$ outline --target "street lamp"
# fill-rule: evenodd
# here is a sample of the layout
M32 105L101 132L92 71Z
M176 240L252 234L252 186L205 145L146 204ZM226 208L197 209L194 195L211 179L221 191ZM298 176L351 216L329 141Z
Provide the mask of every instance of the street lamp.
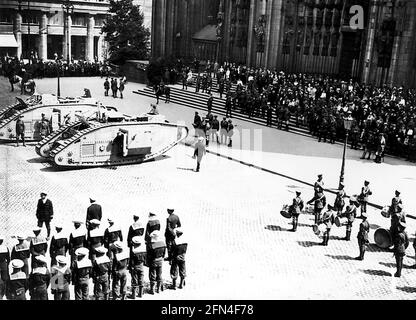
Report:
M353 122L354 119L352 118L350 114L349 113L348 117L344 118L344 128L346 131L346 136L344 144L343 154L341 171L340 176L339 185L339 189L341 189L341 184L345 183L344 182L345 161L346 155L346 149L348 141L349 133L349 132L351 129Z
M70 41L69 36L70 38L69 31L69 26L68 21L69 15L73 13L74 9L74 7L70 0L63 0L62 7L65 14L66 11L66 15L64 21L64 29L66 30L67 36L67 61L68 65L70 63L69 46Z

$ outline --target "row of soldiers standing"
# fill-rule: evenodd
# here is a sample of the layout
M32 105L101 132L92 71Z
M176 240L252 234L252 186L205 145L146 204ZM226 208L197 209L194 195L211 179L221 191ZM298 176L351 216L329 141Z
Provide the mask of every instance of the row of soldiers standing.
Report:
M356 260L364 260L366 248L369 243L369 237L370 225L368 221L367 204L372 192L369 186L370 182L366 180L358 197L350 197L349 203L344 210L346 194L344 190L344 185L341 183L333 205L327 204L324 188L323 175L319 174L314 186L315 193L313 198L306 203L309 204L314 203L315 229L319 224L324 226L322 245L327 246L329 240L331 228L335 222L336 217L345 218L346 235L345 240L350 241L353 223L357 217L362 219L357 236L358 244L360 253ZM400 191L396 190L395 195L392 199L387 214L391 219L390 234L393 246L393 250L396 260L397 271L394 277L400 277L403 266L403 258L405 255L405 251L409 244L409 238L405 231L406 227L406 216L403 210L403 204L400 195ZM297 230L299 216L304 208L304 203L301 197L301 192L297 191L296 196L293 200L292 204L289 208L293 221L293 232ZM357 213L358 208L360 208L360 217ZM416 251L416 241L414 245ZM326 211L323 210L327 207Z
M179 272L180 279L179 288L184 288L186 275L185 260L187 245L180 222L179 217L173 213L173 209L168 209L169 214L164 239L160 230L160 222L154 213L149 213L149 220L145 228L141 223L138 215L134 215L134 222L129 228L126 248L123 243L123 236L120 228L115 225L113 220L109 219L109 225L107 229L100 228L101 223L99 214L91 220L97 207L87 213L87 229L82 227L82 221L74 221L74 229L68 237L64 232L61 225L56 225L56 232L51 239L49 250L51 261L51 267L49 272L46 255L48 247L48 240L40 235L41 228L37 227L33 230L35 236L28 242L24 236L17 237L19 243L14 246L10 252L8 247L3 244L4 238L0 238L0 299L5 295L10 300L25 300L28 289L32 300L48 300L47 290L50 285L55 300L70 300L69 284L74 284L75 300L87 300L89 296L89 280L93 279L95 299L109 300L110 284L112 280L112 299L126 299L127 291L127 273L130 272L132 292L130 298L135 299L136 295L141 298L144 292L144 266L149 267L150 294L158 293L164 289L162 274L163 260L169 261L172 280L171 289L176 289L176 283ZM31 267L31 272L29 272L29 258ZM164 259L167 250L169 256ZM9 264L12 270L9 274Z

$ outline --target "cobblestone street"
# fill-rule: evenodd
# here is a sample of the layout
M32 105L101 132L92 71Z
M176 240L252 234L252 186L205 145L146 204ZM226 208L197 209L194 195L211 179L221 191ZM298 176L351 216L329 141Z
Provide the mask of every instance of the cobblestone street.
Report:
M164 231L167 214L165 209L171 205L180 218L189 243L187 257L187 281L184 290L167 290L155 296L145 294L143 299L357 299L416 299L416 287L415 259L412 244L407 250L402 278L394 278L395 260L392 253L377 248L373 240L374 231L380 227L389 228L390 221L382 217L379 211L370 208L370 244L364 261L353 260L359 254L356 237L361 219L354 222L351 242L344 241L345 228L333 227L328 247L318 246L321 241L312 231L313 215L300 215L298 233L289 232L291 221L283 218L279 213L282 205L290 203L295 191L300 190L305 202L313 197L313 189L297 182L261 171L209 153L203 160L200 174L193 171L196 165L192 149L181 144L156 161L140 165L76 170L57 170L37 156L33 144L18 148L11 144L1 144L0 151L0 234L4 234L9 245L14 244L12 236L22 232L29 236L32 228L36 224L35 211L40 192L47 192L54 205L55 214L53 222L61 221L69 232L75 217L84 220L90 196L95 196L103 208L103 221L112 216L121 227L125 238L134 213L140 213L142 222L146 223L149 211L158 213ZM260 154L245 150L243 154L221 148L216 151L227 156L243 157L258 164L312 183L318 173L324 172L328 187L335 186L338 177L340 161L337 157L342 147L316 143L313 139L265 128L265 136L270 138L274 131L280 146L268 146L267 152ZM371 162L367 172L363 163L352 159L359 153L350 151L346 177L347 190L352 183L351 193L360 187L365 172L379 189L375 201L390 201L396 186L401 187L405 204L410 203L411 211L416 207L416 203L411 194L414 187L415 167L400 160L386 158L386 164L376 168ZM138 84L127 83L125 100L103 99L104 103L117 102L116 107L125 113L138 114L146 112L151 100L130 93ZM102 80L98 78L77 80L65 78L63 82L63 95L80 95L84 87L91 89L93 97L101 98ZM172 121L184 120L189 127L194 115L191 109L175 105L162 105L159 111ZM56 79L37 80L39 93L56 90ZM0 79L1 108L11 101L5 78ZM416 221L409 218L407 232L413 244ZM170 284L169 265L166 261L163 268L164 281ZM305 146L294 155L296 143ZM388 181L382 178L383 170L388 170ZM334 197L329 193L328 202L333 203ZM273 144L272 137L262 143ZM307 145L311 151L311 158L307 154ZM241 126L250 126L241 121Z

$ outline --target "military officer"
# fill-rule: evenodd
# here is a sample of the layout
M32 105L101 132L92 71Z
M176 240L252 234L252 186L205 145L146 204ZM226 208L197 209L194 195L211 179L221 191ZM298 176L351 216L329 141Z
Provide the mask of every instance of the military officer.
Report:
M301 192L297 191L296 192L296 196L293 200L292 204L289 209L292 215L293 222L293 226L292 231L295 232L296 232L298 224L298 218L304 207L304 203L300 196L301 196Z
M32 237L30 244L31 260L31 268L35 268L37 264L36 256L40 255L45 256L47 251L48 246L46 238L45 238L40 235L41 229L42 228L37 227L33 229L35 236L36 237Z
M127 239L127 243L129 248L133 248L133 244L132 239L137 236L142 237L143 237L144 233L144 228L143 224L139 221L140 218L138 214L134 214L133 217L134 222L129 228Z
M324 189L324 186L323 175L321 174L318 175L318 179L314 184L315 197L318 194L319 190Z
M169 215L167 219L165 234L165 239L168 252L168 256L167 260L169 261L171 258L171 252L172 244L173 246L175 240L176 234L174 231L176 227L181 227L181 223L179 217L175 214L174 213L174 209L172 208L168 208L167 211Z
M312 204L310 203L314 202L314 208L315 220L315 224L317 224L320 219L320 217L321 211L322 211L326 204L326 197L323 192L323 189L319 187L318 186L316 195L310 200L306 203L308 204Z
M369 187L370 182L365 180L364 185L361 190L361 192L358 198L359 202L360 202L361 208L360 207L361 214L366 211L368 201L368 197L373 194Z
M349 204L346 208L346 212L345 210L344 215L348 220L347 219L346 232L346 236L345 240L348 241L350 241L351 236L352 226L356 216L356 209L357 209L353 202L353 201L350 200Z
M56 232L52 237L50 245L50 251L49 249L51 260L51 267L57 264L56 259L57 255L66 256L67 253L69 249L69 244L67 236L62 230L63 228L61 224L58 224L55 226Z
M321 220L326 226L326 231L324 232L322 245L327 246L329 241L330 233L336 214L334 210L333 212L333 207L330 205L328 205L328 210L325 212L324 213Z
M100 227L101 223L99 219L94 219L90 221L90 229L88 232L88 240L87 238L89 253L90 251L90 258L93 262L95 258L95 248L99 247L103 245L104 245L104 232L103 228Z
M6 293L6 284L9 278L9 272L10 254L9 250L7 246L3 244L4 238L4 237L0 235L0 300L3 300L3 298Z
M120 241L116 241L114 244L115 250L115 254L112 267L112 276L113 280L112 291L112 299L115 300L121 297L121 300L125 300L127 291L127 270L129 263L129 254Z
M341 214L343 210L345 203L344 198L346 195L344 188L344 184L340 183L340 187L337 193L336 198L334 202L334 210L339 214Z
M47 231L47 238L49 238L51 229L50 227L50 223L53 218L54 212L53 208L53 204L51 200L47 198L47 194L43 192L40 194L41 198L38 201L36 213L37 221L37 226L42 229L43 224L45 224Z
M178 275L178 270L179 272L180 280L179 289L182 289L184 285L185 287L186 270L185 257L188 245L186 238L187 237L183 237L183 228L176 228L175 231L176 235L175 242L172 252L172 261L171 268L170 272L172 280L172 289L176 291L176 283Z
M74 220L73 222L74 226L75 229L71 232L69 239L69 250L71 257L71 265L76 259L75 251L80 248L83 247L87 247L87 232L85 228L81 227L82 223L82 222L78 220Z
M86 225L86 226L89 231L90 227L90 221L96 219L100 221L101 221L102 217L102 207L98 204L97 204L95 199L91 198L90 199L90 205L87 210Z
M21 235L17 236L18 241L20 242L14 246L11 253L11 259L13 260L17 259L23 261L24 265L21 269L25 273L28 278L29 274L29 269L28 260L30 257L30 246L25 236Z
M70 295L69 286L71 282L72 278L72 273L70 267L68 266L67 257L58 255L56 258L57 265L52 266L51 271L53 281L51 283L51 291L54 296L54 300L70 300Z
M74 251L78 261L74 261L72 269L72 281L74 285L75 299L78 300L89 300L89 283L90 277L92 270L92 264L90 259L88 259L89 251L87 248L82 247Z
M131 281L132 293L131 298L134 299L136 298L136 292L139 298L141 298L143 294L143 286L144 270L144 266L146 262L147 253L146 248L143 237L137 236L132 238L132 247L130 252L129 269L131 276Z
M155 213L150 212L149 215L149 220L146 226L145 236L145 240L146 244L150 243L151 242L151 238L150 236L153 231L160 230L160 222L157 217Z
M28 283L27 276L22 270L25 264L22 260L18 259L12 259L11 264L13 270L6 285L6 296L8 300L26 300L26 292L28 289Z
M32 300L48 300L48 296L47 289L50 283L51 277L50 273L47 267L47 258L43 255L38 255L34 258L37 260L36 267L32 269L32 271L29 277L29 292Z
M393 235L392 240L393 238L394 249L393 249L396 261L396 266L397 270L395 274L393 275L396 277L401 277L401 273L403 265L403 259L405 255L406 248L408 247L409 243L408 235L405 231L406 225L406 223L400 220L397 226L397 230Z
M364 256L366 248L369 242L368 237L369 231L370 229L370 225L367 219L368 216L366 212L362 212L362 218L363 220L360 225L359 231L357 236L360 253L360 255L356 258L355 259L360 261L364 260Z
M95 300L100 300L102 294L104 299L104 300L108 300L109 290L109 280L111 269L111 263L110 259L107 255L108 249L103 246L95 248L96 258L93 262L92 273L92 277L94 285L94 292Z
M151 233L151 242L147 246L147 255L149 270L150 290L150 294L158 293L161 289L163 292L162 266L166 250L166 244L163 239L159 230L156 230ZM156 291L155 289L156 284Z

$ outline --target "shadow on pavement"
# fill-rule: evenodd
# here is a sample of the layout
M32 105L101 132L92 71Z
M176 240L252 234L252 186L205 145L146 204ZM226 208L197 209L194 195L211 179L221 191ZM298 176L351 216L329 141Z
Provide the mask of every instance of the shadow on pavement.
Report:
M389 250L387 249L383 249L379 248L376 244L372 243L370 243L367 247L367 251L372 252L389 252Z
M45 158L37 157L38 158L34 158L26 160L29 163L49 163Z
M286 229L279 226L272 225L268 225L264 228L267 230L272 231L289 231L289 229Z
M312 228L313 226L313 224L308 224L298 223L298 227L307 227Z
M195 171L195 169L193 168L187 168L181 167L177 167L178 170L189 171Z
M338 260L355 260L355 257L353 257L345 255L325 255L328 257Z
M304 241L298 241L298 243L300 246L307 247L320 246L321 244L320 242Z
M383 262L379 262L379 264L390 268L396 268L396 263L389 263ZM414 269L414 266L412 265L403 265L403 269Z
M416 293L416 287L412 287L407 286L403 287L397 287L397 289L403 291L407 293Z
M345 240L345 237L334 236L330 236L330 238L328 239L333 240Z
M382 270L366 269L364 270L362 270L365 274L381 276L387 276L391 277L393 275L390 273Z

